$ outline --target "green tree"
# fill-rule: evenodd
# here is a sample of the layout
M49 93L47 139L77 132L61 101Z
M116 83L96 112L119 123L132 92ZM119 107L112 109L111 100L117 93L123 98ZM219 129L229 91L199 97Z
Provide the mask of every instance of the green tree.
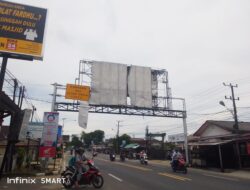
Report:
M119 146L123 144L121 143L124 141L127 143L125 144L130 144L131 140L131 137L129 135L125 134L124 134L120 136L119 139Z
M93 135L94 139L93 139L95 144L99 144L103 143L104 135L104 131L100 130L97 130L93 132Z
M93 132L88 133L82 132L81 137L81 138L84 142L87 147L89 147L91 144L93 140L94 145L95 144L99 144L103 143L104 135L104 131L100 130L96 130Z
M82 141L76 136L74 134L72 137L71 144L70 142L71 146L78 146L78 147L83 145Z

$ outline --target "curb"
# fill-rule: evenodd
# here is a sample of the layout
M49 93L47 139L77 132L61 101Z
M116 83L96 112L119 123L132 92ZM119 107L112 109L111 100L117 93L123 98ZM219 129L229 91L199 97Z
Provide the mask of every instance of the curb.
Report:
M45 173L36 173L35 176L45 176Z

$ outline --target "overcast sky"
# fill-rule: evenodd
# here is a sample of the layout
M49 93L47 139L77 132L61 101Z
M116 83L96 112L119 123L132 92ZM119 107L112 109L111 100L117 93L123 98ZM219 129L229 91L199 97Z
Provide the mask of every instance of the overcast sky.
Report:
M188 115L188 134L192 133L208 119L222 120L232 120L232 115L228 112L217 113L226 109L218 104L222 99L230 110L232 106L232 101L223 99L225 95L230 96L230 89L222 84L223 82L237 84L239 88L235 88L235 96L241 98L237 101L239 121L250 121L250 63L250 0L134 0L9 0L9 1L31 5L48 9L47 24L44 46L44 61L25 61L9 60L7 68L26 86L29 96L37 99L51 101L51 97L47 94L52 93L52 83L56 82L62 84L73 83L78 75L78 64L81 59L86 59L144 66L155 68L166 69L169 73L169 84L172 89L172 97L181 97L186 99ZM105 130L106 138L115 136L117 120L123 120L120 134L127 133L132 136L143 137L145 133L145 126L149 125L149 132L165 132L170 135L183 132L181 119L124 116L99 114L89 114L89 120L87 132L98 129ZM60 112L60 118L66 118L65 123L64 133L68 134L79 133L83 130L76 123L77 113ZM44 102L32 101L37 108L38 116L42 119L44 111L50 111L51 105Z

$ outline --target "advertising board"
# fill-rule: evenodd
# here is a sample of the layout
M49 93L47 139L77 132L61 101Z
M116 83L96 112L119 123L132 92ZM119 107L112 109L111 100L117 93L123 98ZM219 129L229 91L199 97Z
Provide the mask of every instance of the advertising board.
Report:
M184 142L185 138L183 133L179 133L181 134L168 135L168 141L171 142Z
M44 125L42 137L41 142L41 146L46 146L50 147L52 146L56 146L57 136L58 131L58 127L59 113L55 112L45 112L44 115L43 121Z
M39 157L48 158L54 158L56 154L56 148L54 147L40 147L39 152Z
M4 53L13 54L21 57L23 55L32 57L35 59L42 59L43 55L43 48L44 36L46 20L47 13L47 9L41 8L20 4L0 0L0 54Z

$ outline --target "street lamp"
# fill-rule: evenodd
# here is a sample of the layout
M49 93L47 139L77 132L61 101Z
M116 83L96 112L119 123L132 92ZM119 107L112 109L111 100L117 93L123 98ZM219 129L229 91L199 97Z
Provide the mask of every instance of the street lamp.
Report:
M225 103L222 101L220 101L219 104L225 107Z
M227 107L223 101L219 101L219 104L226 108L232 115L234 118L234 114L232 110Z

